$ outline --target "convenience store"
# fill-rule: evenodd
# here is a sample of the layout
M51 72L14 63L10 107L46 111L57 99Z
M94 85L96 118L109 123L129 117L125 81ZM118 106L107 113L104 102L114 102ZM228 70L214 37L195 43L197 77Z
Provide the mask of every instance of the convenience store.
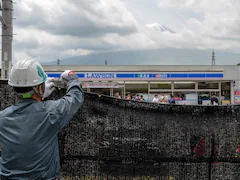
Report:
M199 104L198 99L203 97L210 98L213 94L220 98L225 105L229 103L234 104L236 92L240 90L238 81L240 72L239 70L239 66L231 65L213 66L207 65L197 66L187 65L183 66L171 65L167 66L165 65L161 66L145 65L125 66L109 65L96 65L98 66L82 65L71 66L63 65L46 65L43 66L49 77L59 78L61 73L66 69L71 69L75 71L80 79L83 83L83 87L85 91L98 93L112 96L118 92L124 97L127 93L135 94L138 93L142 94L147 101L151 101L154 95L164 93L167 95L172 94L175 96L179 95L184 96L188 99L187 104Z

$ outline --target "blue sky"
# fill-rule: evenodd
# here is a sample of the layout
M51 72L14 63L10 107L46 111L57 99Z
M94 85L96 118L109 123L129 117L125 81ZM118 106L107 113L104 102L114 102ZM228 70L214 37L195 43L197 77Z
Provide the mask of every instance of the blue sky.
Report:
M227 52L236 54L240 54L240 0L136 0L50 0L21 0L14 7L14 33L17 34L14 38L13 43L13 62L26 58L34 58L42 62L46 62L74 57L85 56L102 53L109 53L131 51L150 51L167 48L179 49L206 50L210 51L214 49L218 52ZM156 26L165 26L177 32L173 34L167 31L160 32L151 27L153 23ZM236 59L234 60L229 56L228 64L236 64ZM177 60L173 60L171 64L177 63ZM199 63L194 61L188 63L194 64ZM164 58L159 60L164 62Z

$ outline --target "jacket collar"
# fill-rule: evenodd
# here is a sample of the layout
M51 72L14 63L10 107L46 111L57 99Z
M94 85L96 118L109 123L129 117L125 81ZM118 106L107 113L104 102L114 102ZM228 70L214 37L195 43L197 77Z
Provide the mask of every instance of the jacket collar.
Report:
M18 100L17 104L30 104L36 102L37 102L37 101L31 98L25 99L22 98Z

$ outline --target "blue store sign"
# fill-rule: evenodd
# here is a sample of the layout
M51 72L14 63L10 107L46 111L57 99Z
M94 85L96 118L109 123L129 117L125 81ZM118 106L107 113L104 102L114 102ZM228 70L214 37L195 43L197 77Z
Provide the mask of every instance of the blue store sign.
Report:
M209 72L201 73L164 73L158 72L154 73L150 72L138 73L116 72L87 72L83 73L77 73L78 77L82 79L122 79L120 80L129 79L176 79L220 79L224 77L223 73L213 73ZM60 77L60 73L48 73L48 77L53 77L58 78Z

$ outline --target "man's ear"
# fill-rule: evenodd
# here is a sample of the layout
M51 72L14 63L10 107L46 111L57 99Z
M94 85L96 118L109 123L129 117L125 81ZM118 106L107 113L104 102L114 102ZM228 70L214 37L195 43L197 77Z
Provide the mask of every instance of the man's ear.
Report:
M42 83L40 86L39 84L38 90L41 97L43 97L44 92Z

